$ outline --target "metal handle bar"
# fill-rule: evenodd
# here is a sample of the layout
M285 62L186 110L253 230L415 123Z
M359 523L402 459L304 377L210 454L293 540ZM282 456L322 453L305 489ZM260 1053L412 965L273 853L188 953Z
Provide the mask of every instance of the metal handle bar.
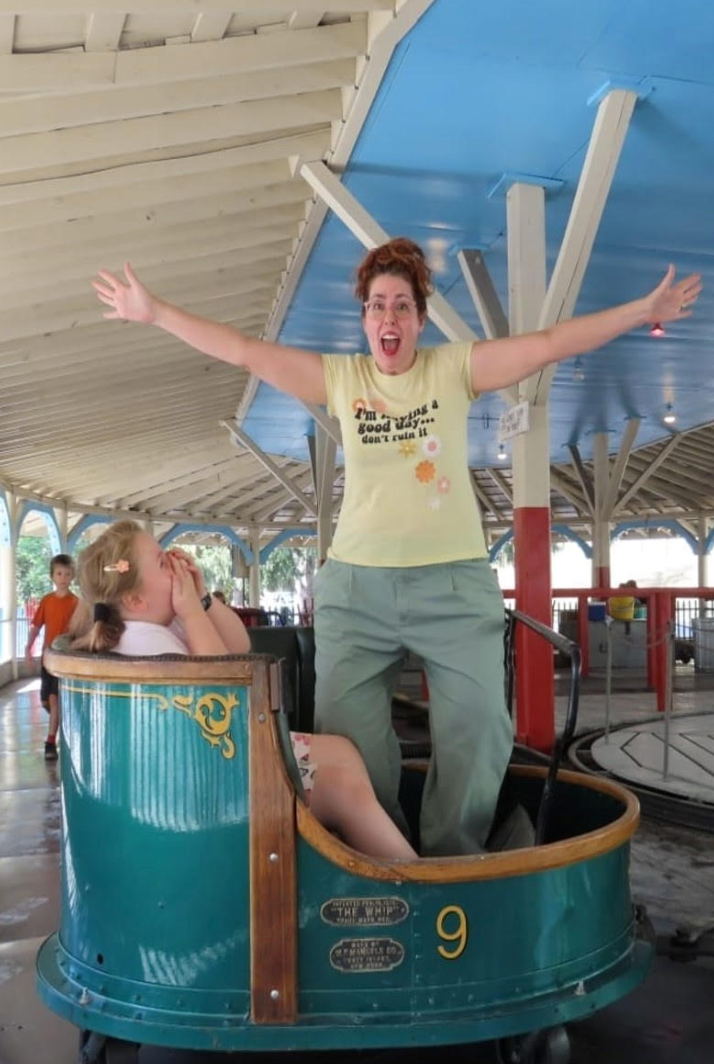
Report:
M581 653L579 645L535 619L517 610L506 610L507 623L505 640L507 677L507 704L509 713L512 717L515 664L515 634L517 625L521 624L530 629L552 646L568 657L570 662L570 683L565 724L562 734L556 739L548 773L541 798L537 818L535 844L540 845L547 836L548 819L554 794L557 775L564 750L572 738L576 727L579 700L581 665Z

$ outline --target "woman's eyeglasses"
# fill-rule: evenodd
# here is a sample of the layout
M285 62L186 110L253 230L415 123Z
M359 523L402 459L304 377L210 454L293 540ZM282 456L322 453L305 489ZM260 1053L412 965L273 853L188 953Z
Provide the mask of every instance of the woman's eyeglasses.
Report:
M365 314L372 319L377 320L381 320L386 314L389 306L385 300L376 298L364 303ZM396 318L403 319L409 317L416 308L416 304L409 300L403 299L395 302L390 306Z

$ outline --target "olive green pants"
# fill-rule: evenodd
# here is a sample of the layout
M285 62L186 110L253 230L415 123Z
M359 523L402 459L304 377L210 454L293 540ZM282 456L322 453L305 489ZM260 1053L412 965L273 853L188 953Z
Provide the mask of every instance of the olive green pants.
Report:
M317 575L315 590L316 684L316 730L348 736L361 751L380 802L400 827L405 822L397 801L402 757L391 721L391 700L406 649L423 658L430 690L430 726L433 751L425 784L420 821L421 844L424 855L450 855L481 852L485 844L512 747L513 731L504 700L504 605L495 577L485 559L410 568L365 568L329 559Z

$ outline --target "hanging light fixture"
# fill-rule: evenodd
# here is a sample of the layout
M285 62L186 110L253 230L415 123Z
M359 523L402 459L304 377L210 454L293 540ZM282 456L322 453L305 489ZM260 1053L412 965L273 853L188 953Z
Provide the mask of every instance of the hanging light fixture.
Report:
M667 403L665 409L665 413L663 417L664 423L670 425L676 423L676 416L673 410L671 403Z
M649 334L651 337L658 338L664 337L666 333L663 327L659 322L656 322L651 326Z
M581 357L577 356L573 365L573 381L577 382L581 382L585 379L585 375Z
M499 461L505 461L507 457L506 450L502 441L499 445L498 455L497 456Z

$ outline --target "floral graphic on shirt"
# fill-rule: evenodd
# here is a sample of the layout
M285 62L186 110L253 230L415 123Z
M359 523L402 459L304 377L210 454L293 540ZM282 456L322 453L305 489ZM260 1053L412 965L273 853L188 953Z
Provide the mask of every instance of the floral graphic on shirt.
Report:
M438 398L432 398L417 406L396 414L388 410L385 400L369 388L364 394L353 399L351 405L357 440L371 449L387 444L396 445L396 453L405 460L417 459L413 468L416 480L422 485L430 485L436 490L425 499L427 504L433 512L441 509L451 489L451 481L449 477L440 473L433 460L442 453L443 445L441 436L431 430L437 427L437 420L440 404ZM420 454L425 457L419 461Z
M433 463L429 461L420 461L416 467L415 472L416 478L422 483L428 483L433 480L436 474L436 469Z
M438 456L441 450L441 440L437 435L430 434L422 441L422 450L425 455L432 458Z

